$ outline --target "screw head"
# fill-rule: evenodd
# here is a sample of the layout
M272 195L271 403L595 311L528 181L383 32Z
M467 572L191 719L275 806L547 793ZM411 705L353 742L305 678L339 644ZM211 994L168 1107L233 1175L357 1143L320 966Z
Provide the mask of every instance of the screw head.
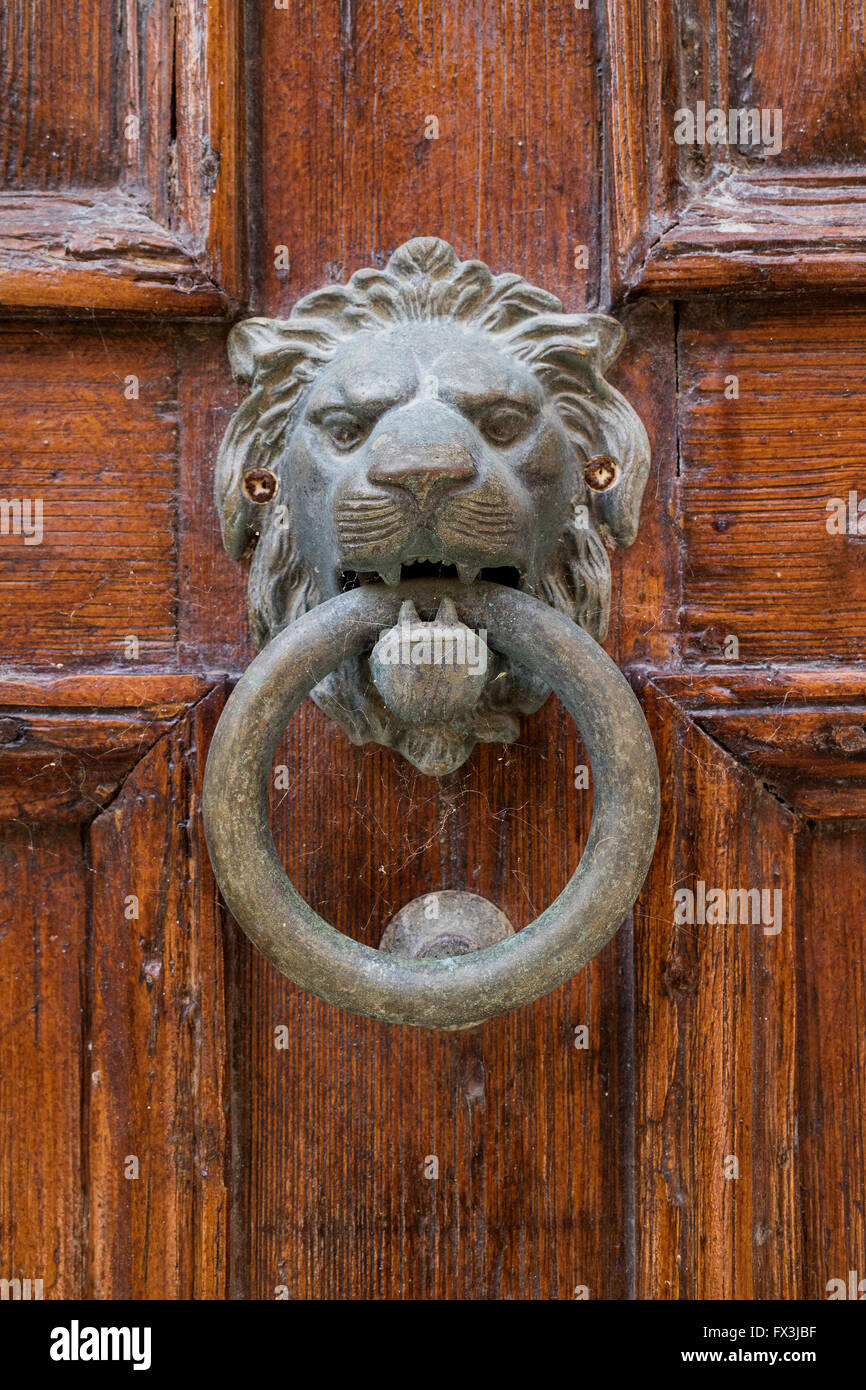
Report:
M587 486L594 491L605 491L616 482L619 475L619 465L612 457L605 455L598 455L589 459L584 470L584 476Z
M258 504L264 504L273 499L277 492L279 485L279 481L277 477L270 469L251 469L243 475L243 490L248 499Z

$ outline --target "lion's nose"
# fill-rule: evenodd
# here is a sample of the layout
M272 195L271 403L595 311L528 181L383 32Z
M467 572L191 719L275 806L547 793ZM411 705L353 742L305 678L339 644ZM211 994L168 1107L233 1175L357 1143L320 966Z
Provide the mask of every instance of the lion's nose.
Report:
M469 454L459 446L442 445L438 448L421 450L416 453L403 451L398 457L389 458L384 452L375 458L368 470L370 481L404 487L423 508L433 494L470 481L476 475L476 468Z
M439 403L426 402L403 411L371 440L368 457L368 477L371 482L400 487L409 492L421 508L425 508L434 496L457 488L473 480L478 472L473 455L472 440L465 422L457 419Z

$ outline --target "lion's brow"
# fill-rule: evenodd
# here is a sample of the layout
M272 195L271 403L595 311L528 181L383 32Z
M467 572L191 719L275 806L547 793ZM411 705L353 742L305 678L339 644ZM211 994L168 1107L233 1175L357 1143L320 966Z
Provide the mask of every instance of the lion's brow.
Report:
M447 383L440 383L439 395L441 399L455 406L465 414L470 415L488 407L503 404L520 406L530 409L541 405L541 393L528 384L518 383L510 380L500 383L490 384L474 389L470 387Z
M311 401L308 414L316 418L330 411L347 407L372 416L378 416L405 399L405 390L386 389L376 386L365 386L361 383L346 382L331 385L327 398Z

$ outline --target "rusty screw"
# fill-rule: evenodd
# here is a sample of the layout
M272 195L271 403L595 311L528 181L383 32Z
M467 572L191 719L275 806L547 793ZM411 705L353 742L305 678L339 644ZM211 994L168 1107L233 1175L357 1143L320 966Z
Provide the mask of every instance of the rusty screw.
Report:
M600 455L590 458L585 467L584 476L587 486L594 491L605 491L616 481L619 474L619 467L616 461L609 456Z
M839 725L833 727L832 732L836 745L845 752L854 753L860 753L866 750L866 728L854 725L847 726Z
M277 477L270 469L253 469L244 474L243 483L244 491L249 500L259 504L268 503L276 494L280 483Z

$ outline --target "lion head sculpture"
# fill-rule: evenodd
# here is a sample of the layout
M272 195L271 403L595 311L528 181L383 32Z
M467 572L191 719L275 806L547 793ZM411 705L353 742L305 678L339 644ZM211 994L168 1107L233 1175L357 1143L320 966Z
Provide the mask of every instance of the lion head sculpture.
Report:
M565 315L558 299L514 274L494 275L481 261L460 262L450 244L421 237L398 248L384 269L361 269L344 285L330 285L299 300L287 320L250 319L232 328L228 348L234 376L251 390L229 425L219 453L215 490L226 550L236 559L252 551L249 598L254 639L259 649L304 611L355 585L443 573L469 584L478 576L518 587L547 601L600 640L606 633L610 591L609 547L633 542L649 464L647 434L633 409L602 375L622 350L624 331L604 315ZM462 727L407 724L393 714L372 684L367 658L348 661L313 690L313 699L357 742L376 741L396 748L425 772L457 768L478 741L510 741L518 735L519 716L537 709L549 692L528 670L494 655L482 697Z

